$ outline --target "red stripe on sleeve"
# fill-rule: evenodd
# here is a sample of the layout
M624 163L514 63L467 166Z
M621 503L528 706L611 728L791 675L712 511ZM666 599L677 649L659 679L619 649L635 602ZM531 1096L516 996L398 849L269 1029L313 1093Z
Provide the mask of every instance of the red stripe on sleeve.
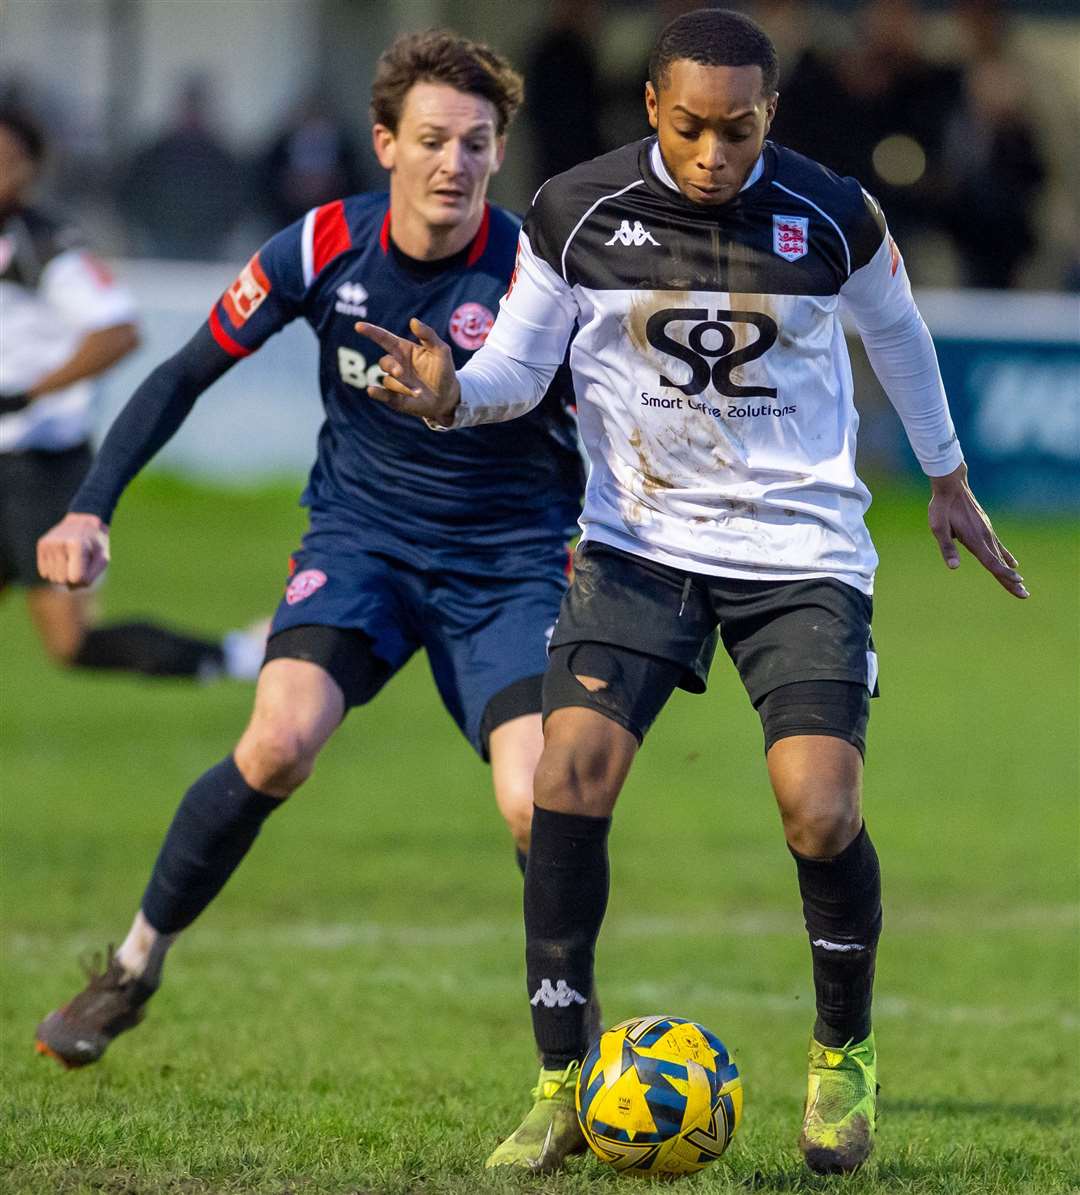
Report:
M380 230L379 240L381 248L384 254L389 252L391 217L390 212L388 208Z
M227 353L235 358L242 358L250 355L254 350L245 347L232 338L225 330L221 322L215 305L211 312L209 319L209 328L213 337L219 346Z
M319 274L325 266L337 256L351 247L351 239L344 213L344 205L342 199L320 207L315 216L313 235L313 268L315 275Z
M471 267L479 261L486 248L489 236L490 226L490 206L485 202L484 212L481 224L470 248L466 263L467 267Z

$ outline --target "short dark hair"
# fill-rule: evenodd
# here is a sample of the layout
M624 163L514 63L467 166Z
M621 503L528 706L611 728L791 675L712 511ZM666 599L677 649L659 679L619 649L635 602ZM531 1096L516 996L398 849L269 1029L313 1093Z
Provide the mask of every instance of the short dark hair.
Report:
M650 57L649 76L655 90L659 91L672 63L684 59L708 66L760 66L762 73L764 94L769 95L776 91L779 78L779 65L776 50L770 38L758 24L741 13L726 9L706 8L683 14L672 21L661 31Z
M9 104L0 105L0 127L4 128L18 140L27 156L36 164L40 164L45 157L47 148L46 136L40 124L26 111Z
M523 80L506 59L483 43L475 42L443 28L401 35L379 56L371 96L371 119L396 133L406 94L413 85L422 82L445 84L465 93L477 95L489 101L496 110L496 134L503 134L523 101Z

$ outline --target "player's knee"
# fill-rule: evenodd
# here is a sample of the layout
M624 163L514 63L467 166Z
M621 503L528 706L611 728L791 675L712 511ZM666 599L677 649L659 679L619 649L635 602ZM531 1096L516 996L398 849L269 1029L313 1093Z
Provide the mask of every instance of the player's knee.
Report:
M841 795L830 800L817 800L780 806L786 840L791 848L799 854L809 858L828 859L840 854L856 837L862 823L861 807L857 795Z
M301 729L285 720L275 719L260 719L250 726L238 745L235 754L236 763L245 780L255 789L273 796L288 796L308 778L313 770L317 752Z
M568 813L597 817L609 816L615 804L619 789L619 778L615 776L603 752L580 747L570 743L548 742L539 763L534 780L535 802L546 808Z

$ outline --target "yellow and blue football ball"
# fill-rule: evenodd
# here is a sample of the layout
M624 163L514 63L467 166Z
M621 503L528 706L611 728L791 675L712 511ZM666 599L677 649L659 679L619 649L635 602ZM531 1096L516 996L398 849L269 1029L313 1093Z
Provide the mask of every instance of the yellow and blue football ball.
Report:
M703 1026L674 1016L648 1016L625 1021L604 1032L588 1053L582 1065L576 1093L577 1116L589 1147L621 1173L651 1176L693 1174L722 1155L737 1128L741 1115L743 1091L738 1071L723 1043Z

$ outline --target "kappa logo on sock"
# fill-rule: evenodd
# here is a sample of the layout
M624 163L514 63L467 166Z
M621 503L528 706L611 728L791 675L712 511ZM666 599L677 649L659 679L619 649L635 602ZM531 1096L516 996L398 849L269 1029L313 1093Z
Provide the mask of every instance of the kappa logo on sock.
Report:
M574 1003L583 1005L587 1003L586 999L578 992L567 984L565 980L559 979L554 987L549 979L544 977L539 988L529 1001L531 1005L536 1006L541 1004L548 1008L560 1007L565 1008Z
M865 945L854 943L836 943L822 939L816 939L811 942L811 946L818 946L828 951L845 953L862 951L866 949Z

